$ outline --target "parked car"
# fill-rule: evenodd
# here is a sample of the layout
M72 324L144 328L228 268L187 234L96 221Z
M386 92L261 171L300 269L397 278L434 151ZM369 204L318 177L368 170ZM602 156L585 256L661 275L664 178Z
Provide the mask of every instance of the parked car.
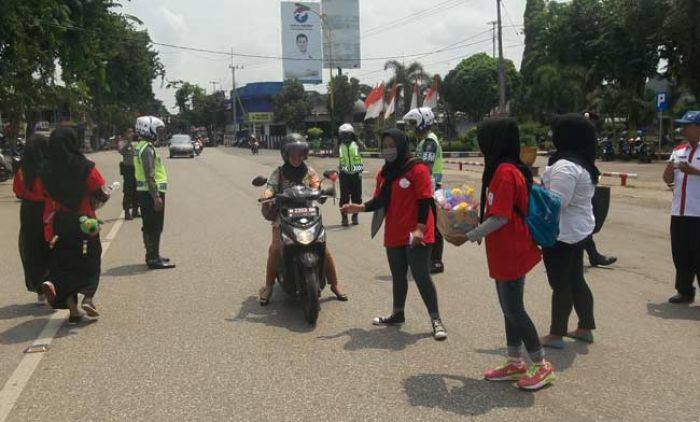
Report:
M195 154L194 144L192 139L189 135L185 134L176 134L172 136L169 142L169 154L170 158L180 156L184 156L194 158Z

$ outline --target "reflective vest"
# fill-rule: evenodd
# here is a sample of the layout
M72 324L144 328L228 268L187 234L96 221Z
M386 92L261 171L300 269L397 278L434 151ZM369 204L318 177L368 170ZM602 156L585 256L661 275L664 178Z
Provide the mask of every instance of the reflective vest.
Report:
M353 141L349 145L347 144L341 143L339 147L340 169L342 172L351 174L360 173L364 170L363 160L358 147L357 143Z
M135 177L137 185L137 191L149 191L148 184L146 180L146 176L141 158L142 154L151 144L145 140L140 140L136 148L136 153L134 156L134 161ZM158 187L158 191L164 193L167 189L167 173L165 168L154 149L155 158L154 162L155 170L155 181Z
M416 151L416 157L427 162L433 162L432 169L432 175L441 175L443 172L444 165L442 148L439 140L434 133L430 132L418 145ZM428 139L433 140L436 144L437 148L436 152L425 152L425 144Z

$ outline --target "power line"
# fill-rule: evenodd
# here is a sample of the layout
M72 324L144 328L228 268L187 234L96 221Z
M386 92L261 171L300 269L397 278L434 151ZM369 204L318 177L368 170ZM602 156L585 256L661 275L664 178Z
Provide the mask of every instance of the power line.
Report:
M515 27L513 20L506 6L504 1L502 0L501 3L503 7L506 17L511 25L509 26ZM522 42L519 31L518 31L514 29L514 31L518 39Z
M395 28L418 18L423 19L440 13L466 3L468 0L448 0L426 9L416 12L386 23L380 26L374 27L366 31L362 35L362 39L373 36L378 34Z

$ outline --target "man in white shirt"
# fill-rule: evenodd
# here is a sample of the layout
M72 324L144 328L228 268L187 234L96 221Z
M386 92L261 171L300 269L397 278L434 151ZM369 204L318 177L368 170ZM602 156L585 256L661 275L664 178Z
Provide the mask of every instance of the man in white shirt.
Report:
M668 300L672 303L693 303L695 295L694 278L700 283L700 149L698 145L700 141L700 111L688 111L681 120L676 120L677 124L682 126L682 132L687 142L681 144L674 149L663 175L663 180L668 184L674 183L674 192L671 215L671 236L673 260L676 268L676 276L675 287L678 293Z

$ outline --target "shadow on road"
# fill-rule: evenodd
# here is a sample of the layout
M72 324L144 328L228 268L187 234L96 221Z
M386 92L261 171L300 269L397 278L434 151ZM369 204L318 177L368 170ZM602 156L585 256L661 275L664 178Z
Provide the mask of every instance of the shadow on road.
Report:
M660 303L647 303L647 311L649 315L665 319L680 319L685 320L700 321L700 306L694 306L674 304L666 302Z
M509 383L495 383L447 374L421 374L407 378L402 383L410 405L438 409L464 416L473 416L485 414L496 408L525 408L533 406L534 398L533 394L518 390Z
M432 337L432 333L409 334L401 331L399 327L386 327L368 330L358 328L353 328L331 336L320 336L319 339L328 340L350 337L343 347L345 351L355 351L369 349L389 350L398 351L403 350L407 347L414 344L423 339Z
M46 306L33 303L28 303L24 304L14 304L2 307L0 307L0 320L6 320L29 316L33 316L37 317L51 315L54 311L54 310Z
M103 272L103 276L119 277L136 275L148 272L149 270L145 264L128 264L130 265L125 265L111 268Z
M560 350L556 349L545 348L546 359L552 363L556 371L562 372L571 367L574 362L579 355L587 355L589 352L589 344L579 341L569 341L565 338L566 347ZM502 360L506 355L506 348L499 348L497 349L474 349L476 353L498 356ZM527 353L524 349L522 350L523 356L527 356Z
M7 344L5 345L23 343L33 341L38 335L45 325L48 320L47 318L38 318L23 322L1 333L0 334L0 344Z
M234 317L225 320L236 323L241 322L260 323L270 326L282 328L295 332L309 332L313 331L315 327L307 323L304 318L302 310L298 303L292 299L276 293L273 293L270 304L264 307L260 306L256 296L249 296L241 305L239 313Z

